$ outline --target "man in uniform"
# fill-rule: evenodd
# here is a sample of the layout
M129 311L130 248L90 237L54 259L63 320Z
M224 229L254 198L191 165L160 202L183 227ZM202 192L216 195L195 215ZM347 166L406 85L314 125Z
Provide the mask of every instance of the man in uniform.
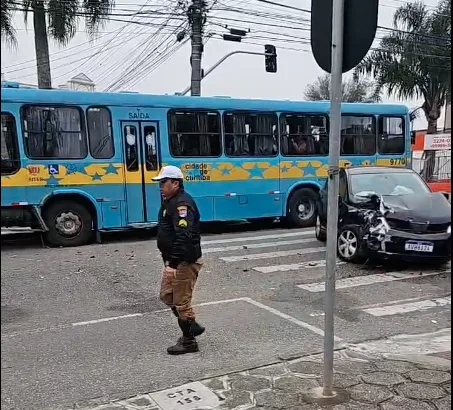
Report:
M157 242L158 247L162 255L164 263L160 293L160 299L171 308L172 312L178 319L178 323L183 335L178 341L176 345L168 348L167 352L172 355L178 355L188 353L198 352L198 345L195 338L206 330L195 321L195 313L191 305L194 288L202 265L200 237L200 214L193 198L184 190L183 181L183 175L180 169L174 166L167 166L162 168L159 174L154 180L159 182L160 190L163 200L159 215Z

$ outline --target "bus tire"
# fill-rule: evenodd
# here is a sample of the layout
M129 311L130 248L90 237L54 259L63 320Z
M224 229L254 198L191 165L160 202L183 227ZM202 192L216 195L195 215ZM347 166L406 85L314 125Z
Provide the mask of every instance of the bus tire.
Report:
M89 210L83 205L75 201L69 200L54 201L45 209L43 217L48 229L44 236L50 245L55 246L69 247L85 245L91 240L93 231L93 218Z
M291 226L299 227L300 228L311 227L315 225L316 217L316 210L318 198L318 194L311 188L301 188L293 193L290 198L288 205L288 221Z

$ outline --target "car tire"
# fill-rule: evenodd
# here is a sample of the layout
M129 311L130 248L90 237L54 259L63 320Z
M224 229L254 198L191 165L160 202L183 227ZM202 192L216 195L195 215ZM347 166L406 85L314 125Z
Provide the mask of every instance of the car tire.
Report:
M315 229L315 235L317 240L322 242L326 242L327 236L326 227L322 225L321 219L319 215L318 214L316 218Z
M359 227L356 225L344 225L338 230L337 247L337 251L338 257L342 260L346 262L353 263L358 263L362 262L365 258L362 247L362 239Z
M91 240L93 232L93 218L89 210L83 205L77 202L68 200L57 201L49 205L44 211L43 218L49 231L45 232L45 238L50 245L54 246L71 247L85 245Z
M312 227L315 225L316 217L316 211L318 198L318 194L313 190L309 188L301 188L295 192L291 197L288 204L288 221L291 226L301 228Z

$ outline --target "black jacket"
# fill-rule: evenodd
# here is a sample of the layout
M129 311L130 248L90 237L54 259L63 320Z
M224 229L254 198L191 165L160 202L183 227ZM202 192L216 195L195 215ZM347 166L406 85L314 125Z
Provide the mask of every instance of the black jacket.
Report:
M157 239L157 244L160 251L165 262L169 263L170 267L175 268L182 262L194 263L202 256L200 240L200 215L195 202L191 196L182 189L176 195L167 201L163 201L159 214L159 219Z

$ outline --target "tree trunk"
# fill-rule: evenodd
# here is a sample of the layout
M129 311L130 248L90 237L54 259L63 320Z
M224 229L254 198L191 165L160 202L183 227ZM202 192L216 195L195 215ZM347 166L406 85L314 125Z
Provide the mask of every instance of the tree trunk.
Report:
M47 31L45 10L43 1L37 1L33 8L33 17L35 40L35 47L37 66L38 87L42 89L51 89L52 87L50 64L49 49Z
M435 156L435 151L426 151L424 155L425 155L424 167L422 173L422 177L428 182L432 181L434 178L435 167L436 163ZM437 119L428 118L428 127L427 134L437 134Z

